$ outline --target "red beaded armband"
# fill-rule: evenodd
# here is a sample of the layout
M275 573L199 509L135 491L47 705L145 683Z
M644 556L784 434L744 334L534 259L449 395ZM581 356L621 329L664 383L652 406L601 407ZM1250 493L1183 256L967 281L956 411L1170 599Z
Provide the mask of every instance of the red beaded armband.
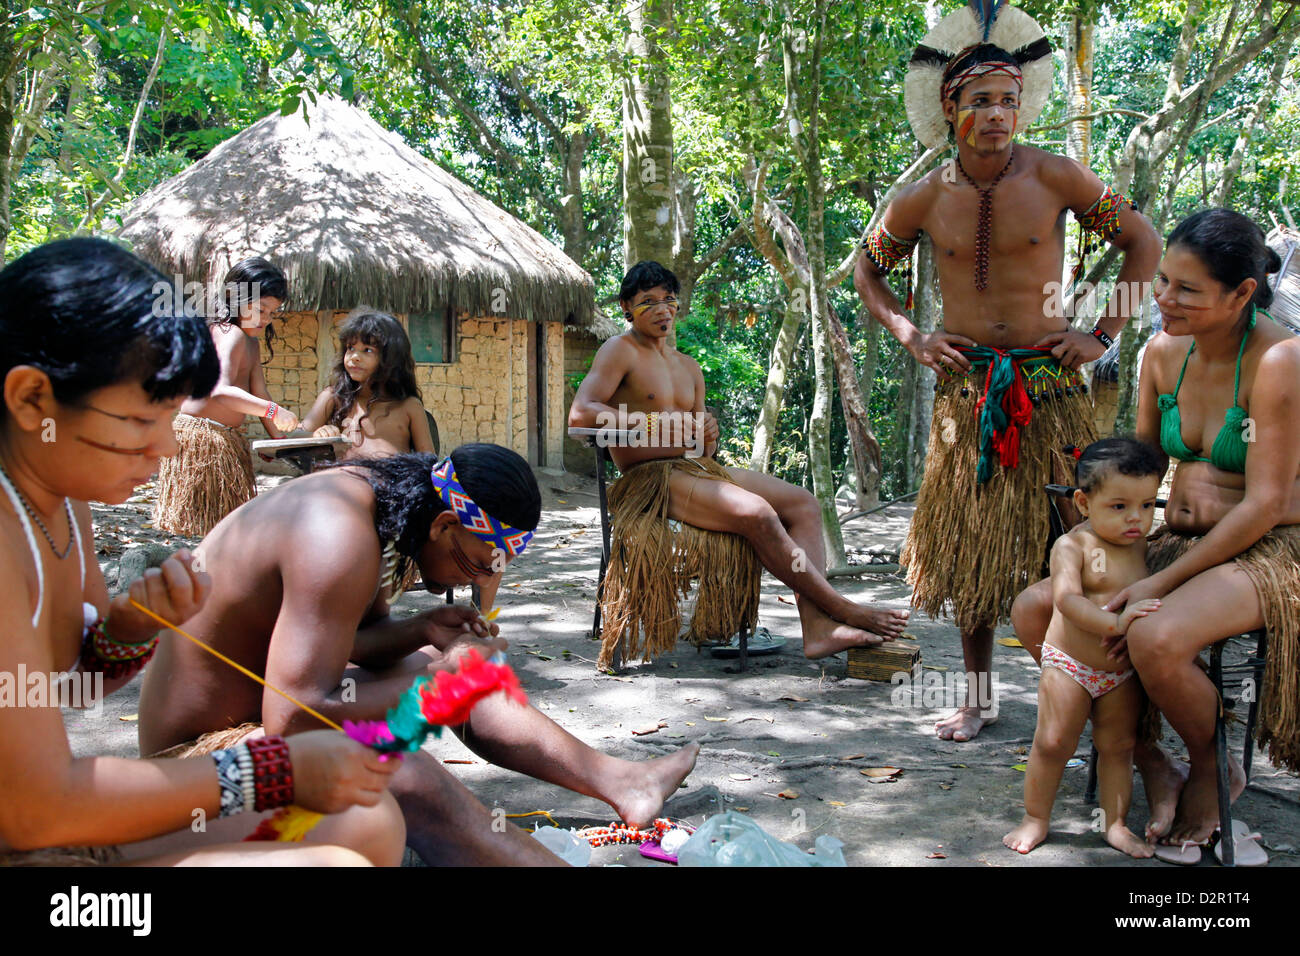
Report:
M912 252L920 237L907 240L896 237L882 226L878 226L862 243L872 261L883 274L889 272L906 259L910 260Z
M105 619L101 617L87 629L83 642L80 664L82 670L88 672L102 672L108 680L132 676L149 661L157 648L158 640L157 634L142 643L125 643L114 640L107 632Z
M259 812L292 804L294 797L294 783L288 747L283 738L275 735L246 740L246 744L252 759L254 779L255 801L254 809Z
M1136 210L1136 205L1108 186L1104 186L1102 195L1083 213L1076 217L1082 229L1100 234L1105 241L1112 242L1122 231L1119 225L1119 215L1125 204Z

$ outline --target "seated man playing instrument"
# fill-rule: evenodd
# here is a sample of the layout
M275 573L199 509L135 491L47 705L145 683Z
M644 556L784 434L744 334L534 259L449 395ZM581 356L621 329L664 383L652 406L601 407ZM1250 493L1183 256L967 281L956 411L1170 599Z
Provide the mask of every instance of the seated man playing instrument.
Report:
M908 120L925 147L943 147L955 133L956 156L900 192L884 213L882 225L867 237L854 280L866 309L921 363L939 375L924 478L902 557L915 591L913 604L934 618L952 612L961 634L968 681L966 704L935 726L941 739L970 740L997 714L978 691L989 687L994 625L1007 618L1018 591L1041 577L1050 525L1043 485L1070 474L1067 446L1085 447L1096 438L1080 364L1100 358L1142 295L1115 295L1091 334L1070 329L1061 298L1066 211L1124 252L1116 288L1128 294L1150 280L1159 257L1159 240L1149 223L1076 161L1014 142L1017 128L1030 125L1046 103L1052 80L1050 46L1038 25L1022 10L986 3L958 9L938 23L913 55L905 85ZM927 334L914 326L885 281L886 273L909 258L922 232L931 239L944 303L943 328Z
M541 495L527 462L510 450L489 444L462 445L441 462L429 454L411 453L345 463L291 481L237 509L209 534L198 553L214 585L206 606L185 625L189 632L335 722L383 719L417 677L452 668L469 648L488 658L506 647L475 607L443 606L399 620L388 615L395 588L413 561L432 589L478 583L485 608L490 608L505 566L525 549L541 517ZM537 711L498 694L482 700L458 735L485 760L608 802L627 823L648 826L693 767L700 745L692 743L660 759L632 762L600 754ZM263 722L269 734L317 727L315 718L185 641L164 643L140 695L141 752L150 753L245 722ZM408 754L390 784L406 819L408 844L429 864L556 864L557 858L520 830L495 817L428 752Z
M669 334L676 316L679 283L674 274L656 262L640 262L623 279L619 300L631 328L603 344L576 394L569 416L570 427L602 427L636 413L649 416L644 447L610 447L610 454L624 476L611 490L611 508L618 532L619 485L648 477L647 504L635 506L637 511L666 510L666 517L703 530L729 532L747 540L761 565L796 592L806 657L819 659L850 647L877 644L901 635L908 612L865 607L838 594L826 580L821 505L809 492L764 474L720 465L712 458L719 440L718 422L704 410L705 384L698 363L669 344ZM627 540L624 550L636 550L640 542ZM613 648L602 647L602 664ZM658 427L663 423L673 423L677 429Z

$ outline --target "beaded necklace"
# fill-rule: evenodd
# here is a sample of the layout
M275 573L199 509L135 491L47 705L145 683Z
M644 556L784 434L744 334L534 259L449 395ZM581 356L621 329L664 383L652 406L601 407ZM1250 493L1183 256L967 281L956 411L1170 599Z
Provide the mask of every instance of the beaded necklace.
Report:
M986 291L988 284L989 252L991 233L991 207L993 192L1000 181L1012 167L1014 159L1014 146L1007 163L987 187L982 188L971 178L962 165L959 156L957 160L957 166L965 179L977 190L980 200L976 238L976 262L975 285L978 291Z
M75 542L76 536L73 529L73 520L70 502L65 496L64 503L69 529L69 542L60 554L49 529L23 493L15 483L13 487L22 506L40 529L45 537L52 552L57 560L61 561L67 558ZM10 482L7 473L0 465L0 470Z

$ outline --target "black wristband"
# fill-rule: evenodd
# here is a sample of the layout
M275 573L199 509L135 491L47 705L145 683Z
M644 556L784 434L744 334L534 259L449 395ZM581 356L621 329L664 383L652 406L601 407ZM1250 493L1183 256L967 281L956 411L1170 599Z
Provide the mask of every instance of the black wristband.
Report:
M1100 324L1092 330L1090 334L1098 339L1107 350L1115 343L1113 339L1101 329Z

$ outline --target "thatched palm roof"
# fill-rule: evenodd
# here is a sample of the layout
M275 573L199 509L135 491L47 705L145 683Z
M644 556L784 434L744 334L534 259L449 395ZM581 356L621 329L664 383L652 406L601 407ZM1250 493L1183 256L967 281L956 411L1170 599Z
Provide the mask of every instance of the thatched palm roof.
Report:
M453 306L472 315L563 322L590 329L596 321L592 278L544 237L424 157L358 109L336 98L320 97L308 116L271 114L218 146L188 169L144 194L129 207L121 233L140 255L164 271L216 287L232 264L248 255L264 255L285 271L290 284L290 309L349 309L361 303L399 313L435 312Z

